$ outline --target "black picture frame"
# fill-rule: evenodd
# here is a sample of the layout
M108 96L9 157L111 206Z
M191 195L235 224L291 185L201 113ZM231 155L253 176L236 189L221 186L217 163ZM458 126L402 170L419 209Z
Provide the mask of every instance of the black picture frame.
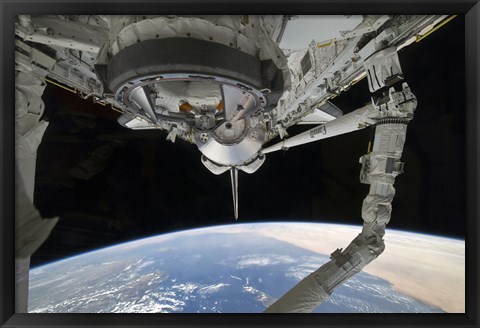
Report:
M321 326L344 327L367 326L398 326L479 327L478 313L480 309L478 280L479 274L478 270L479 248L478 238L480 234L478 222L479 176L479 100L480 96L479 71L480 7L479 1L432 0L356 1L352 0L322 1L293 0L272 2L247 0L226 2L220 0L180 1L141 1L137 2L123 1L8 1L2 0L0 4L1 14L1 80L0 97L1 101L0 116L0 173L1 197L0 208L0 323L1 327L139 327L236 326L262 327L267 326L293 326L310 327ZM205 13L216 14L347 14L354 14L454 14L465 15L466 59L466 79L467 179L467 208L466 257L466 313L433 315L421 314L330 315L294 315L286 314L276 315L254 314L203 315L185 314L178 315L144 314L22 314L14 313L14 238L15 234L14 213L14 109L14 19L17 14L124 14L142 14L156 12L176 14L201 14Z

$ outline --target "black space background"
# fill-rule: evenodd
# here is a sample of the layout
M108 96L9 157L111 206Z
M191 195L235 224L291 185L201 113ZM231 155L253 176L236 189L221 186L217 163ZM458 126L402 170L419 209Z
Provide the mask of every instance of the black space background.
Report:
M200 162L200 153L196 146L177 139L175 145L165 140L166 133L159 131L134 131L123 128L116 121L118 113L49 84L43 96L46 107L45 116L51 123L38 150L35 203L44 217L61 216L49 239L32 255L31 264L35 266L94 249L141 237L205 226L234 223L229 173L218 176L211 174ZM409 125L403 157L405 173L397 177L395 185L397 192L394 200L392 217L388 227L398 229L462 238L465 234L466 208L465 113L464 18L459 16L427 38L400 51L400 59L405 77L418 100L415 118ZM267 155L265 164L254 175L239 172L239 223L275 221L298 221L361 224L361 205L369 187L359 182L359 157L366 153L370 130L365 130ZM88 180L76 179L69 171L88 158L99 145L114 150L104 162L96 162L102 169ZM370 98L366 80L362 80L348 92L334 99L334 103L346 113L364 105ZM291 127L288 131L292 136L304 128Z

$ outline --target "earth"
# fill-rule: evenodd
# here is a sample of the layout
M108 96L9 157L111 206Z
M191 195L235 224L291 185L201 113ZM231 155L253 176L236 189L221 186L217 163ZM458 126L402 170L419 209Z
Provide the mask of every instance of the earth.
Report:
M329 260L329 254L338 248L344 248L361 230L360 226L308 223L257 223L219 226L178 232L134 241L94 251L31 269L29 285L29 312L54 313L164 313L184 312L191 313L260 313L303 278ZM386 251L361 272L336 289L328 300L321 304L314 312L321 313L346 313L350 312L387 313L420 313L465 312L465 242L460 240L387 229L385 237Z

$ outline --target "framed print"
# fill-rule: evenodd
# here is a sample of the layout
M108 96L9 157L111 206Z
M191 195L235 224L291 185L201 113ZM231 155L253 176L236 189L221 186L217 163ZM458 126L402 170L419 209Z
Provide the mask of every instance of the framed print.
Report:
M2 1L2 114L1 326L210 326L214 325L283 326L432 325L473 327L478 325L478 56L479 8L477 2L402 2L274 3L166 2L84 2Z

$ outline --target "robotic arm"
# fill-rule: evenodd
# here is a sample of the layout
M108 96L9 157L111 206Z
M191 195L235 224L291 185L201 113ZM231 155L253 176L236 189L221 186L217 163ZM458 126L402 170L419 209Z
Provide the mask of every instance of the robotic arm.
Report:
M395 194L394 182L397 175L403 172L403 164L400 160L402 155L408 122L412 119L417 102L406 83L400 82L403 78L399 71L398 57L395 49L389 48L377 52L365 61L365 67L369 75L369 87L372 92L385 90L381 97L372 97L372 104L346 115L341 118L320 126L266 149L267 152L348 132L371 125L375 129L373 149L359 159L362 164L360 182L370 185L369 193L364 199L362 208L363 228L361 232L344 250L338 249L331 254L331 260L305 278L264 311L265 313L310 312L329 297L336 287L360 271L383 252L385 246L382 238L391 216L391 203ZM376 76L370 75L374 68L380 74ZM380 72L390 72L397 71L394 75L383 74ZM330 134L331 126L337 128Z

